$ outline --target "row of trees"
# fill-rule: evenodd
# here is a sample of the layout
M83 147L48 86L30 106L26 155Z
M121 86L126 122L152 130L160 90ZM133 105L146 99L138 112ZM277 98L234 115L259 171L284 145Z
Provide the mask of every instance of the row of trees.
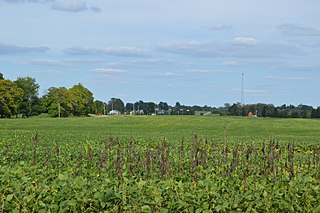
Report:
M53 87L49 88L47 93L44 96L40 97L38 91L40 86L39 85L34 78L28 77L20 77L15 81L5 80L3 76L0 72L0 116L3 118L9 118L12 116L16 116L20 115L23 117L28 117L38 115L41 113L48 113L54 116L58 117L79 116L86 115L93 112L95 108L94 103L93 93L80 84L76 85L69 89L62 87Z
M124 114L144 114L148 115L152 114L183 115L191 115L200 114L198 115L213 114L227 116L245 116L250 112L260 117L302 118L320 118L320 107L316 108L302 104L297 106L289 105L275 106L271 104L263 104L263 103L243 105L239 103L230 104L226 103L223 107L197 106L198 105L191 106L181 105L178 101L173 107L164 101L157 104L153 102L143 102L142 100L132 103L124 103L120 98L112 98L106 103L99 100L94 100L92 92L81 84L74 85L72 88L58 87L53 87L49 88L46 94L39 98L39 85L34 78L28 77L19 77L14 82L4 78L0 72L0 118L8 118L20 115L23 117L28 117L38 115L41 113L47 113L56 117L83 116L90 114L106 114L112 110L116 110Z
M269 117L290 118L320 118L320 107L314 108L311 106L301 104L297 106L291 105L274 106L273 104L265 104L261 103L255 104L241 105L240 103L236 103L232 105L228 104L225 104L224 109L220 108L216 112L222 115L244 116L251 112L259 117Z

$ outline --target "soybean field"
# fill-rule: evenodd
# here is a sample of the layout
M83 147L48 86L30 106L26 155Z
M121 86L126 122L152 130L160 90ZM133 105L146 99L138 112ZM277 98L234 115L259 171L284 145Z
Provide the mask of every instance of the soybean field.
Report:
M0 120L0 212L320 212L320 119L281 119L238 117L180 116L111 116L109 117L4 119Z

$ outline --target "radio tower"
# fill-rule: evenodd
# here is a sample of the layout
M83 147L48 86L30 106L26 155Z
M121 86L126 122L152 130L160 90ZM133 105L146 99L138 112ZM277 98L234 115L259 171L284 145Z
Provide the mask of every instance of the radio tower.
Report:
M244 104L243 99L243 94L244 96L243 91L244 93L243 89L244 91L243 87L244 77L244 73L242 73L242 77L241 86L241 105L243 105Z

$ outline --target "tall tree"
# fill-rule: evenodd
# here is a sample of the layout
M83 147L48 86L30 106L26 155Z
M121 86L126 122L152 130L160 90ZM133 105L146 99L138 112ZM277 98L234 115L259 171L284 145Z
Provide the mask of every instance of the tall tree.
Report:
M1 72L0 75L0 80L4 80L3 74Z
M125 108L125 110L128 112L130 112L136 109L134 109L134 104L132 103L126 103Z
M94 98L92 92L86 88L81 84L77 84L79 85L74 85L70 90L71 93L70 93L72 101L73 108L72 113L76 116L87 115L95 110L93 108L93 104Z
M117 110L121 112L122 113L124 113L124 104L122 100L117 98L111 98L108 103L108 108L109 112L111 110Z
M40 101L38 96L39 84L37 84L35 79L30 77L19 77L15 82L23 91L23 97L22 102L20 106L20 111L23 115L24 117L28 117L33 115L37 115L42 112L39 112L40 106L39 108Z
M99 100L95 100L93 103L94 113L97 115L102 115L106 114L106 109L105 105L106 105L105 103Z
M7 80L0 80L0 117L4 118L4 117L9 118L13 115L15 115L18 113L18 109L20 104L23 97L23 89L19 88L17 84L11 81Z
M72 97L69 90L67 88L63 87L55 88L57 87L52 87L48 89L48 92L45 97L48 109L48 113L51 114L56 117L67 117L72 114Z
M165 102L160 102L158 105L158 106L160 110L165 110L166 112L169 108L169 105Z

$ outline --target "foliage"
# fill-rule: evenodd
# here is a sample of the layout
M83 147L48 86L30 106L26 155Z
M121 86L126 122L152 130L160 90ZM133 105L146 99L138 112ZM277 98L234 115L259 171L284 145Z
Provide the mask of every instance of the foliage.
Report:
M15 82L18 86L20 88L23 90L23 98L21 104L19 108L21 113L26 117L29 117L33 115L37 115L41 113L41 106L42 104L39 97L38 96L39 84L37 84L35 79L30 77L19 77Z
M86 88L80 84L74 86L70 89L63 87L55 88L57 87L52 87L48 89L48 92L45 97L45 101L48 109L48 113L56 117L80 116L89 114L89 113L93 112L93 101L94 99L92 93Z
M0 120L0 200L0 211L11 212L57 212L61 211L78 212L241 212L312 212L319 208L320 192L320 149L318 141L319 133L319 120L283 119L219 118L211 117L165 116L135 117L124 116L97 119L91 118ZM190 136L194 132L202 137ZM274 136L266 140L270 134Z
M81 84L77 84L79 85L75 85L70 89L71 95L70 100L71 98L73 107L72 114L75 116L87 115L93 111L93 102L94 100L92 92L86 88Z
M16 83L12 82L9 80L0 80L0 117L3 117L8 118L18 113L18 109L22 99L23 95L23 90L18 87Z
M48 109L48 113L53 115L56 117L67 117L71 114L72 110L72 102L71 93L67 88L63 87L58 88L52 87L48 89L48 92L46 96L46 101Z
M103 102L99 100L95 100L93 104L93 106L95 114L99 115L106 114L105 109L106 111L105 106L106 104Z
M124 113L124 104L122 100L117 98L111 98L108 102L108 111L114 110L118 110L119 112Z

